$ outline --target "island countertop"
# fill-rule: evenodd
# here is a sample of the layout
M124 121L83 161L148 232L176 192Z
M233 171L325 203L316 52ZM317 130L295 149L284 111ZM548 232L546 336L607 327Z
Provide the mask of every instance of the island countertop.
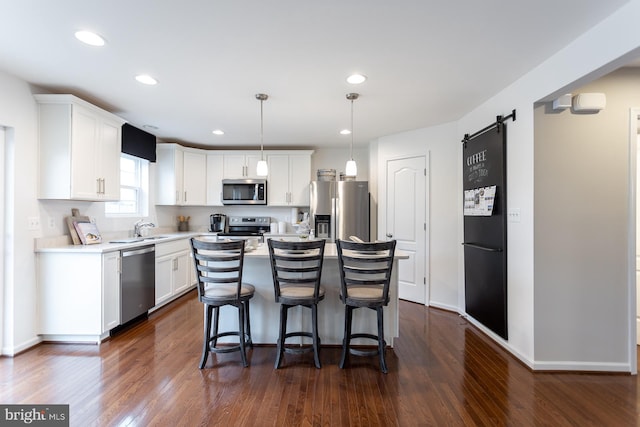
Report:
M254 296L250 301L252 338L255 344L275 344L277 340L279 320L279 304L275 303L271 268L267 243L261 243L256 250L246 252L243 271L243 281L254 285L256 289ZM340 299L340 279L338 258L335 243L328 242L325 247L324 260L321 279L321 284L325 289L325 299L318 304L319 333L322 345L341 345L344 331L344 306ZM390 290L390 302L384 310L384 318L385 338L389 346L393 346L393 339L399 335L398 306L398 261L410 257L402 251L396 251ZM378 329L375 310L361 309L354 311L353 325L354 331L376 334ZM311 320L310 310L304 307L296 307L289 311L288 330L310 330ZM221 310L221 329L234 330L237 326L237 315L232 311ZM371 345L372 341L359 339L352 342L357 345L362 344Z

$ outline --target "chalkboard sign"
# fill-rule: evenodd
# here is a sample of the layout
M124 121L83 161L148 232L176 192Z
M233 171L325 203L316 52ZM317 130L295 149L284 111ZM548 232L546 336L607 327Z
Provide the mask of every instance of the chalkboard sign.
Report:
M464 228L465 312L506 340L507 338L507 250L506 191L506 126L501 120L494 125L471 138L465 137L463 152Z

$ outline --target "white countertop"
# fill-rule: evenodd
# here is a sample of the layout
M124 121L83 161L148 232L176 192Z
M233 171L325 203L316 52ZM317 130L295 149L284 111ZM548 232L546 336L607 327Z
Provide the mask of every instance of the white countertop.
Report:
M44 253L104 253L122 250L154 244L160 244L177 240L199 236L215 236L217 233L189 232L176 232L174 233L167 233L157 236L148 236L139 241L124 243L113 243L105 242L100 244L84 245L67 245L51 247L40 247L35 249L35 252ZM257 249L245 252L245 256L254 258L269 258L268 247L266 243L260 243ZM335 243L327 243L325 247L325 258L337 258L337 251ZM396 249L395 259L408 259L410 254ZM284 238L289 239L296 235L278 235L279 238ZM265 239L271 236L265 234Z
M103 253L133 248L153 244L158 244L203 235L210 235L214 237L215 233L192 232L176 232L174 233L166 233L155 236L148 236L142 240L125 243L110 243L107 241L99 244L83 245L74 245L72 244L60 246L44 247L36 247L35 252L43 253L48 252L63 252L86 253ZM112 240L121 240L114 237Z

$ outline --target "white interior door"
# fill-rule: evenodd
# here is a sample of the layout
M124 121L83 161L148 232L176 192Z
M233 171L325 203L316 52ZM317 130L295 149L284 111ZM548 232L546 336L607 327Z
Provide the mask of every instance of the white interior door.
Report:
M426 192L426 158L421 156L387 161L387 195L386 236L397 240L396 249L409 254L409 259L398 262L399 298L427 305L428 287L427 274L428 268L426 248L427 234L426 202L428 198Z

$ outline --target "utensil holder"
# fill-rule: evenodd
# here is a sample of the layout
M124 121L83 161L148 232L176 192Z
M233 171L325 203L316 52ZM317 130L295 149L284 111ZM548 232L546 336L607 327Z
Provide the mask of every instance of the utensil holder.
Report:
M178 226L178 231L189 231L189 222L187 221L179 221Z

